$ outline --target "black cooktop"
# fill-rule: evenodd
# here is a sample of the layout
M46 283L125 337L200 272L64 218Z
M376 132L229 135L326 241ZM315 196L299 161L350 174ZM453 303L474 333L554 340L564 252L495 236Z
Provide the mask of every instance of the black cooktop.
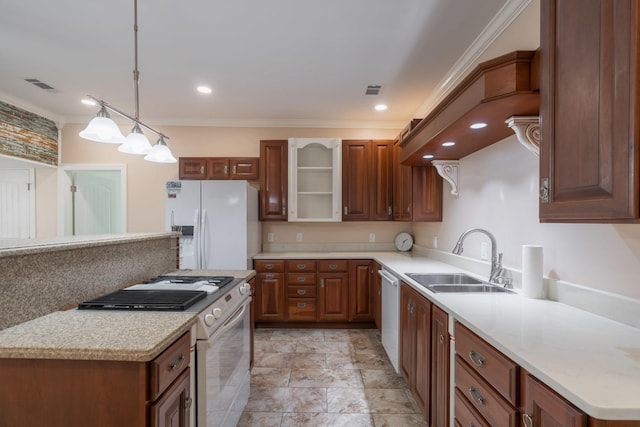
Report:
M164 290L119 290L79 304L78 309L109 310L150 310L173 311L183 311L198 301L206 297L207 292L203 291L179 290L180 291Z
M221 288L233 282L235 278L231 276L189 276L167 275L162 275L149 280L143 283L147 284L163 282L180 283L187 283L205 282L209 284L217 286Z

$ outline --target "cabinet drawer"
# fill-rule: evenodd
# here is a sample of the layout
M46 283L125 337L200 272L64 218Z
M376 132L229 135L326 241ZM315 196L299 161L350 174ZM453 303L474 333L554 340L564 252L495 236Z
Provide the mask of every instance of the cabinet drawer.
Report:
M455 391L455 412L454 417L456 426L468 427L472 426L479 427L491 427L477 412L464 396L460 389L456 388Z
M288 298L288 315L289 313L288 321L316 321L316 298Z
M348 271L348 265L347 260L322 260L318 262L318 272L341 272Z
M292 297L303 298L316 298L316 285L289 285L287 288L287 295L290 299Z
M254 269L258 272L280 272L278 273L284 272L284 261L280 260L254 260Z
M456 352L464 360L468 363L471 368L479 374L513 405L517 403L519 369L518 365L461 324L456 322L455 327Z
M501 426L516 427L518 419L516 409L507 402L497 393L458 355L455 356L455 385L460 391L471 405L493 426Z
M151 400L155 400L180 374L190 364L190 333L186 333L158 356L150 362L151 376L150 386Z
M306 260L287 260L286 263L287 272L293 273L294 272L314 272L315 274L316 268L316 261Z
M287 273L287 282L289 285L293 285L316 284L316 273Z

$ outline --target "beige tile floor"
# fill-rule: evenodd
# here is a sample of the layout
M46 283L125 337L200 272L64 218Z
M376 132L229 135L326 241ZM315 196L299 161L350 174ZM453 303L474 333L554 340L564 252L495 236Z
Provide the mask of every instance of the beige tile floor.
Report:
M255 337L255 360L251 375L251 395L238 426L282 427L303 426L396 427L423 426L427 425L400 375L395 373L381 345L379 334L376 330L315 330L293 329L257 329Z

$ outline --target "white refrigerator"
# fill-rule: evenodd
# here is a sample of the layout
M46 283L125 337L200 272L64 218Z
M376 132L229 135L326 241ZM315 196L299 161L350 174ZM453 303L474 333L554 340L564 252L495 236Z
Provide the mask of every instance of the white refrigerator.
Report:
M258 190L246 181L240 180L224 181L220 180L199 181L195 180L167 181L166 188L166 229L184 233L180 239L180 260L179 264L181 269L239 269L243 270L252 268L252 257L260 251L261 241L261 230L258 214Z

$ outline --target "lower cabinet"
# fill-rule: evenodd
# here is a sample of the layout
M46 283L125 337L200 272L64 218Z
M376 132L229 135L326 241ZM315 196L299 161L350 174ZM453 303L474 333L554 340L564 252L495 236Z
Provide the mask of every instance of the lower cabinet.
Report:
M382 284L382 279L378 272L381 268L381 265L374 261L373 268L373 317L376 328L381 332L381 324Z
M349 277L348 272L331 272L333 273L320 272L318 276L319 287L318 292L318 305L319 311L318 316L318 320L323 321L348 321L348 315Z
M364 321L370 322L374 320L373 291L373 261L369 260L348 260L349 272L349 316L348 320L351 322Z
M432 357L431 366L432 372L431 401L432 409L430 427L449 427L449 416L450 360L449 356L450 352L450 339L448 331L448 314L434 304L432 307L431 340L431 353Z
M287 314L284 272L266 272L257 265L256 266L255 309L255 318L257 322L264 321L282 321L286 320Z
M0 376L2 383L0 390L0 425L15 426L49 426L82 427L90 425L95 427L110 426L155 427L186 427L190 425L190 408L193 403L190 393L190 333L186 333L150 362L37 359L0 359Z

